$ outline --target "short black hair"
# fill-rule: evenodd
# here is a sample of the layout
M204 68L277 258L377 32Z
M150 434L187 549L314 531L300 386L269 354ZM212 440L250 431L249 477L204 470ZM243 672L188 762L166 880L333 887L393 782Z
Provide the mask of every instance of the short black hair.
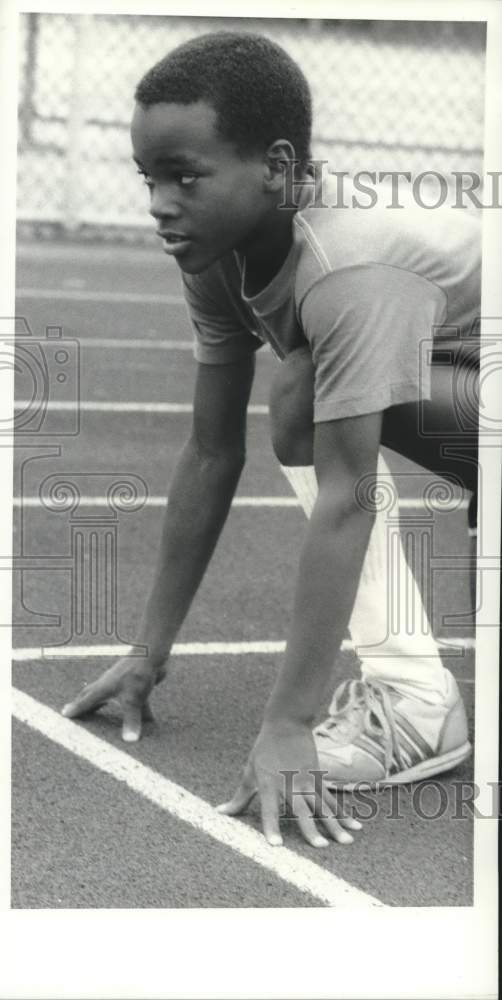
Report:
M175 48L145 74L137 86L134 97L143 108L159 103L191 104L203 99L217 112L217 127L221 136L233 142L240 154L266 150L271 143L280 138L288 139L294 147L297 160L304 166L309 162L312 118L311 94L307 80L297 64L280 46L264 36L252 33L223 31L198 36Z

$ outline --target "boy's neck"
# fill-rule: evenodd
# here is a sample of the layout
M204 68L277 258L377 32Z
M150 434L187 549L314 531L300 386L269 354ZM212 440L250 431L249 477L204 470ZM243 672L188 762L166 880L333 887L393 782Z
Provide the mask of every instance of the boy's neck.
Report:
M298 200L295 207L278 207L283 204L284 194L278 195L276 203L252 237L238 251L245 264L245 293L249 298L260 293L273 279L280 270L290 251L293 241L293 220L298 210ZM307 171L295 180L298 190L304 181L310 189L312 185L312 178Z
M283 209L276 209L267 221L247 243L245 247L239 248L239 253L245 262L245 294L250 297L256 295L268 285L280 270L290 251L293 241L292 229L295 210Z

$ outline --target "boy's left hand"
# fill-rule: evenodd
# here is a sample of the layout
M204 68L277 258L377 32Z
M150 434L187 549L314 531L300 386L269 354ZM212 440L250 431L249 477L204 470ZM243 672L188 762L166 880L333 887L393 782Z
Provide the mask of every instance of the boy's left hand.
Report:
M218 811L227 815L237 815L243 812L257 793L260 800L263 832L269 844L277 846L283 843L280 828L280 818L295 818L305 840L314 847L326 847L330 841L317 830L315 819L321 824L329 837L341 844L353 843L353 838L346 830L359 830L363 827L357 820L344 814L336 798L323 783L312 732L307 725L286 720L264 721L264 723L245 767L241 781L232 799L218 807Z

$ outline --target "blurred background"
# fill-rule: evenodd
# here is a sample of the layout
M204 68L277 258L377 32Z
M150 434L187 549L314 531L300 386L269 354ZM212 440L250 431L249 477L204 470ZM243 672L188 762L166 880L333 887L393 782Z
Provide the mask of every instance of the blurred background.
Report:
M278 42L299 62L311 85L314 101L314 156L328 160L334 170L355 171L409 170L414 175L429 169L449 176L453 170L482 172L485 24L452 22L327 21L298 19L270 19L39 14L21 14L18 165L18 219L29 236L85 235L146 240L153 231L147 211L147 194L131 162L129 127L135 85L144 72L176 45L197 34L224 28L261 32Z

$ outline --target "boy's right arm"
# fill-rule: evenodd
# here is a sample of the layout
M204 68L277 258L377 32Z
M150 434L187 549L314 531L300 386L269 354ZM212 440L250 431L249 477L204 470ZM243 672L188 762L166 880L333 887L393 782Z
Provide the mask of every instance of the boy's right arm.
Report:
M199 365L195 390L192 433L178 463L170 489L153 582L136 641L149 649L147 657L125 657L119 660L96 681L86 687L74 701L64 707L63 714L72 718L93 711L111 699L119 700L123 714L123 739L136 740L140 737L142 721L150 717L148 697L152 689L165 675L165 663L177 633L186 615L207 567L224 524L244 465L246 413L254 372L254 357L248 357L238 362L221 365Z

